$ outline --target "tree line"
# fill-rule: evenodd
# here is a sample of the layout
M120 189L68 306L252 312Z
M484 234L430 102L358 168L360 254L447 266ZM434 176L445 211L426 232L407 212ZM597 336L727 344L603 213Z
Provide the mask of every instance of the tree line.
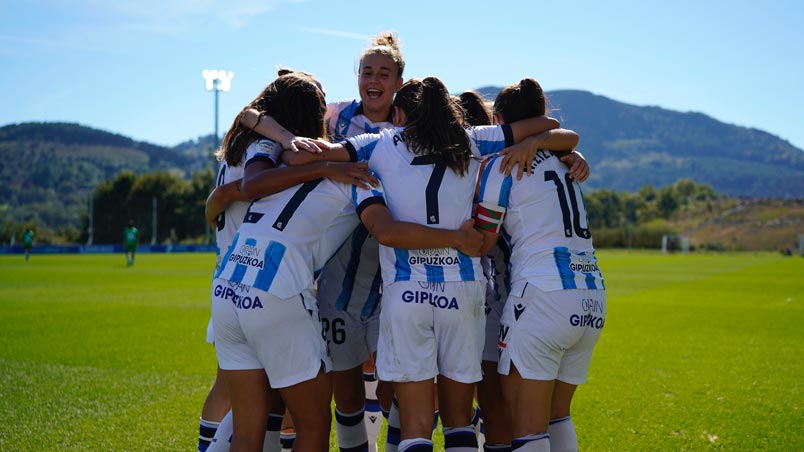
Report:
M206 198L214 186L214 176L211 170L202 170L192 174L190 180L162 171L137 175L127 171L122 172L113 180L101 183L95 190L93 197L93 243L121 243L123 230L131 219L140 232L140 243L148 243L153 236L154 198L156 202L156 243L161 244L173 243L201 243L206 236L204 216L204 210ZM87 212L80 241L84 244L88 238L88 230L89 216Z
M122 239L122 231L131 219L140 231L140 243L149 243L153 235L153 200L156 199L157 222L156 239L157 244L203 243L207 236L204 214L205 200L214 186L214 174L211 169L194 172L189 180L169 171L159 171L137 175L129 171L122 171L114 179L100 183L92 193L93 229L93 244L119 243ZM633 193L602 189L584 193L584 197L589 224L596 247L618 247L659 248L662 235L682 233L668 222L669 218L684 210L693 210L706 214L714 214L723 198L708 184L697 184L688 179L681 179L673 184L659 188L647 185ZM80 229L65 227L54 230L37 230L37 242L42 243L88 243L89 205L83 213ZM36 224L15 223L7 217L0 227L0 241L8 244L12 233L20 240L25 227L36 228Z
M583 194L589 223L596 247L615 247L660 248L662 236L684 233L668 222L670 218L685 211L696 212L702 215L711 216L717 214L725 197L719 194L708 184L698 184L688 179L679 179L674 184L659 188L647 184L634 193L602 189Z

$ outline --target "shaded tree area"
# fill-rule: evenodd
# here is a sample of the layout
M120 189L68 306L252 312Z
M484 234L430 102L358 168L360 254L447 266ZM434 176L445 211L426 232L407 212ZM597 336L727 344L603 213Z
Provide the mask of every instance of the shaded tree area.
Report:
M598 190L583 194L590 227L596 247L619 247L660 248L662 235L684 232L667 222L671 217L683 211L697 211L703 214L715 214L717 203L725 198L715 192L709 184L697 184L688 179L680 179L673 184L659 188L648 185L644 186L635 193Z
M117 243L122 241L122 233L129 220L133 220L140 232L140 241L147 244L153 236L154 199L156 203L155 213L157 218L156 239L157 244L174 243L201 243L205 237L204 207L206 198L214 185L214 177L211 169L194 173L189 181L166 172L147 173L138 176L128 171L121 172L115 179L100 184L96 189L93 196L94 208L93 243ZM83 231L87 231L88 212L83 221L84 226ZM80 239L84 243L87 239L87 233L83 232Z

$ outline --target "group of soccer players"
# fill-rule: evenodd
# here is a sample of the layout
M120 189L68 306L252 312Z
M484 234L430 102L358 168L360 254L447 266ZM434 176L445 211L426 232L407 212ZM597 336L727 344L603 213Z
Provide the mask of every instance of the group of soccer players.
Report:
M341 450L357 451L373 449L380 416L366 415L364 405L375 412L378 400L388 421L387 451L431 451L436 409L440 415L447 451L477 450L475 392L486 428L484 450L559 451L578 449L569 409L575 387L585 381L592 350L605 320L605 292L592 245L579 184L588 174L587 163L573 151L579 137L547 116L544 94L536 81L528 78L503 90L495 101L495 126L487 110L470 95L455 100L435 76L403 83L404 64L395 35L383 32L362 54L358 74L359 100L325 104L323 88L311 74L284 70L236 119L223 141L217 187L207 202L207 218L216 225L219 250L212 290L212 331L220 373L202 414L202 435L207 441L230 400L229 428L220 427L209 450L279 450L278 433L285 405L292 417L297 436L293 450L327 451L334 393L337 441ZM376 363L376 373L364 372L365 361Z

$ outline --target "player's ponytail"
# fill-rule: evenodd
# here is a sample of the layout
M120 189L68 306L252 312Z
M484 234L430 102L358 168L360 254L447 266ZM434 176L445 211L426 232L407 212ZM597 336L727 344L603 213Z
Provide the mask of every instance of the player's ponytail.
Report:
M434 77L428 77L422 80L413 79L404 84L395 97L394 104L405 112L406 120L402 134L408 148L416 155L435 155L438 160L459 175L464 175L468 169L470 156L469 140L464 128L463 111L450 95L447 89L440 80Z
M240 164L246 148L261 136L252 130L241 124L240 118L246 110L253 109L263 113L269 112L272 118L289 131L295 135L309 137L320 137L325 136L324 117L326 106L323 93L310 76L293 72L287 72L270 83L263 91L239 113L223 140L222 149L216 155L225 159L229 165L235 166Z
M545 94L538 82L534 79L530 78L526 78L517 83L509 85L502 90L498 95L494 104L494 114L501 118L504 123L511 123L519 120L537 116L542 116L546 114L547 108L547 103Z
M475 91L465 91L458 96L457 101L462 108L464 112L465 121L467 126L475 126L492 125L492 116L481 95Z

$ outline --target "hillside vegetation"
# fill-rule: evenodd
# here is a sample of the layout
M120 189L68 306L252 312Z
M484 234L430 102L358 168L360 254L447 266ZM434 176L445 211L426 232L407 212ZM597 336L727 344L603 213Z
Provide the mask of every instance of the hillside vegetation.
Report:
M797 249L800 234L804 234L804 200L762 199L728 197L718 194L709 186L682 179L671 185L660 188L645 186L635 193L598 190L584 193L584 198L595 246L601 248L627 247L636 248L660 248L663 235L683 236L689 239L692 250L747 251Z
M577 131L581 137L580 147L595 170L586 184L590 189L606 189L634 191L645 185L664 186L683 178L710 185L718 192L731 196L773 198L804 198L804 152L788 142L761 130L727 124L700 113L673 111L657 107L630 105L584 91L564 90L548 92L547 97L551 115L559 119L564 127ZM501 88L489 87L477 90L492 102Z
M591 164L592 176L583 184L598 245L657 247L662 234L686 234L703 247L743 249L777 249L794 240L801 228L797 200L804 200L804 152L787 142L760 130L726 124L699 113L685 113L658 108L629 105L583 91L556 91L547 93L552 115L581 135L580 147ZM169 148L139 141L120 135L71 123L23 123L0 127L0 237L0 243L8 243L12 235L19 238L24 227L35 227L40 244L86 241L90 197L102 203L96 206L96 242L114 237L127 219L134 217L146 230L150 225L152 199L157 197L159 218L167 222L159 227L159 241L200 241L203 221L198 212L212 183L214 136L200 137ZM500 88L490 87L478 90L492 101ZM117 187L111 202L104 201L110 187ZM670 192L688 190L691 183L696 195ZM777 200L752 203L753 198ZM602 201L622 202L624 207Z

